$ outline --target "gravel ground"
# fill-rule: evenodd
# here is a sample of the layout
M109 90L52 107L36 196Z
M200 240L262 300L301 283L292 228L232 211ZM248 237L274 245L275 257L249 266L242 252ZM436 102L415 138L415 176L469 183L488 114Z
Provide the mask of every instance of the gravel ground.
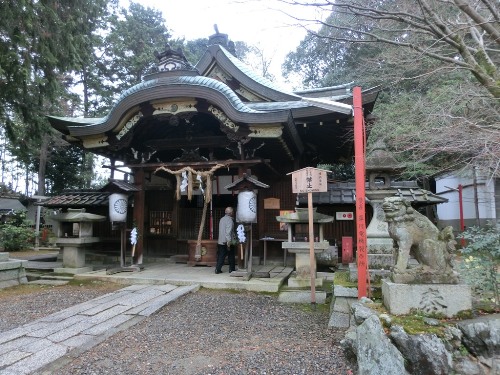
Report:
M116 334L51 373L56 374L170 374L175 375L218 374L356 374L355 367L346 360L339 344L345 331L328 329L329 309L319 308L312 312L308 305L284 304L278 302L276 296L244 292L236 293L203 289L180 298L138 324ZM92 286L52 287L39 288L37 292L14 296L0 294L0 331L16 326L110 291L118 286L100 284Z
M31 284L27 284L9 288L0 289L0 332L18 327L22 325L72 306L114 291L122 288L124 286L110 283L94 282L86 282L84 283L73 283L70 285L58 286Z

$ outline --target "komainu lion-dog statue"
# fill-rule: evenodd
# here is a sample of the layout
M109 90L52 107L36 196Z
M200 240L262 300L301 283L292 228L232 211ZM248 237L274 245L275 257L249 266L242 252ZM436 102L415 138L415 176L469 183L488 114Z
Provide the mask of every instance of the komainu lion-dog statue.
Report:
M458 275L453 269L453 253L456 243L451 226L440 231L429 219L412 208L408 200L398 197L386 197L382 206L388 226L389 235L394 241L395 264L392 270L392 276L393 282L400 283L438 284L453 284L458 283ZM419 266L410 268L408 263L410 259L410 254L419 262Z

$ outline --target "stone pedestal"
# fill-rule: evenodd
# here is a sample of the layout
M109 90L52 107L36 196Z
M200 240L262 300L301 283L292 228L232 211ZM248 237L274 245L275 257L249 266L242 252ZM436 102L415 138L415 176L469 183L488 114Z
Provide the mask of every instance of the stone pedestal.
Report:
M295 265L296 275L288 279L288 285L291 287L311 287L311 271L316 275L316 268L317 270L316 259L311 265L309 243L307 242L283 242L282 248L287 249L288 252L295 254ZM326 240L321 242L314 242L314 248L315 256L320 253L329 248L329 244ZM323 280L316 278L315 283L316 286L321 286Z
M62 247L63 257L63 267L53 270L57 273L63 273L78 274L92 271L92 267L85 267L85 258L86 246L91 243L99 242L99 237L87 237L65 238L57 238L56 245Z
M290 276L287 282L288 287L295 288L310 288L311 284L311 279L310 277L306 278L300 278L296 276ZM323 284L323 278L321 277L316 277L315 280L315 286L320 288Z
M472 302L470 286L463 284L405 284L393 283L383 279L382 286L383 303L390 313L396 315L402 315L409 314L412 309L419 310L429 314L435 313L439 314L443 314L448 317L452 317L461 311L472 309Z
M27 283L27 279L24 265L28 262L25 260L21 260L9 259L9 252L0 252L0 288L4 288L18 285Z

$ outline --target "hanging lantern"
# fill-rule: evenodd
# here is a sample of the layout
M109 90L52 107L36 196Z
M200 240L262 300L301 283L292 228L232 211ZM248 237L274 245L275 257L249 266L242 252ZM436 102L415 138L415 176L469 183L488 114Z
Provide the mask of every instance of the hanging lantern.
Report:
M127 195L118 193L114 193L109 196L109 216L111 222L126 222L127 217L128 197Z
M236 221L243 223L257 223L257 204L256 189L267 188L270 186L263 183L248 174L243 173L242 177L225 187L227 190L238 190L238 202L236 216Z
M238 202L236 220L237 222L246 223L251 223L256 222L257 216L257 204L256 195L254 191L240 191L238 195Z

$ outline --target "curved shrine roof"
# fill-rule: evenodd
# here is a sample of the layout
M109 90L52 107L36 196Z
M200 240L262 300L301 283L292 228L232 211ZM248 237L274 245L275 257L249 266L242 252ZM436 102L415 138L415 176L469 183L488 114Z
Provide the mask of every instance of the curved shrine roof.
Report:
M157 72L145 77L144 81L124 91L107 116L98 118L75 118L48 116L50 123L68 141L99 154L134 164L152 161L169 162L183 158L179 150L202 148L203 157L213 160L242 159L250 155L255 158L272 159L278 162L295 160L305 153L314 160L349 158L353 150L344 142L336 142L350 130L352 96L350 89L353 84L290 93L257 74L220 44L212 44L195 67L191 66L180 50L173 50L168 44L164 52L155 54L158 59ZM368 114L372 109L378 92L377 88L363 91L363 106ZM242 151L238 144L245 144L245 156Z
M249 107L247 103L243 103L240 99L228 86L221 82L211 78L200 76L177 76L173 77L165 77L147 80L136 85L125 91L119 98L117 103L106 117L96 118L73 118L48 116L49 120L57 130L73 136L93 135L112 130L117 124L120 119L130 108L145 102L158 99L181 97L194 97L206 99L217 105L234 121L256 123L282 122L287 121L289 115L286 109L276 109L272 111L263 111Z

